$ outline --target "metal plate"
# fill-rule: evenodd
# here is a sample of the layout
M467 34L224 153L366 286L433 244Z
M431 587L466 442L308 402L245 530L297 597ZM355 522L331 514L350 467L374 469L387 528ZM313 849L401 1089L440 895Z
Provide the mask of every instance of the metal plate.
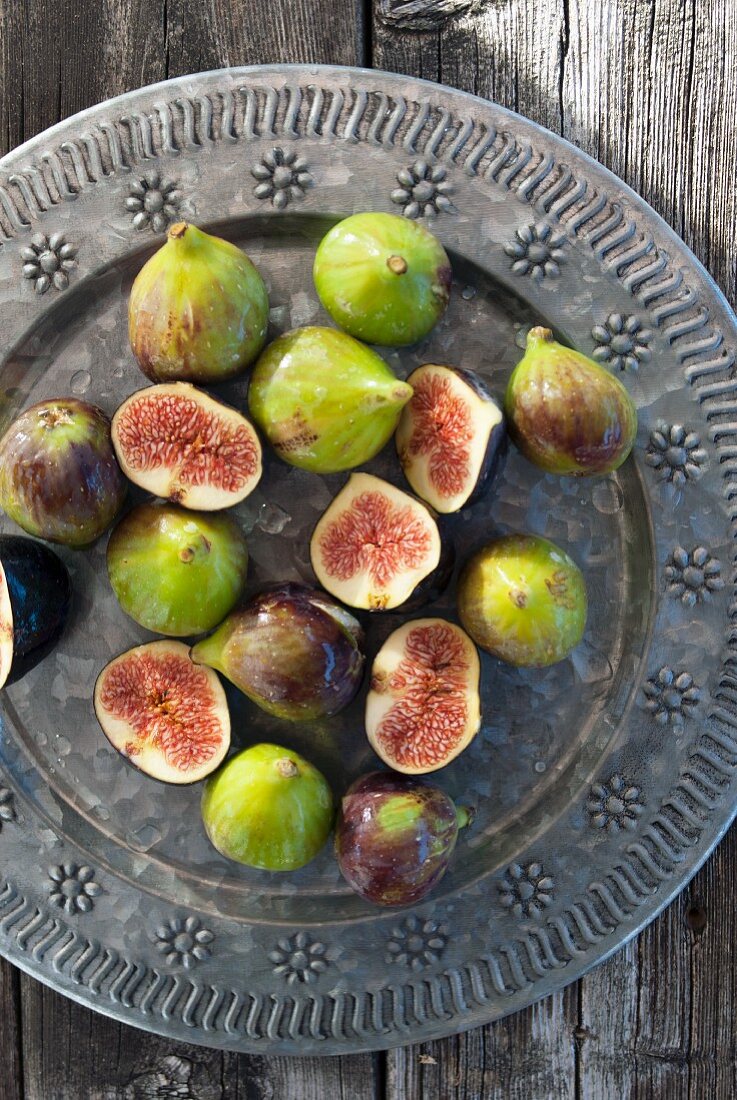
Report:
M567 546L586 572L591 608L585 641L569 660L546 671L520 671L484 659L484 729L470 748L436 778L451 794L477 806L477 822L459 844L453 867L430 901L409 911L383 912L363 903L343 885L329 850L298 874L267 875L226 863L209 847L199 823L199 789L168 789L138 774L115 755L98 730L90 705L94 678L108 658L147 637L119 610L106 581L104 539L89 553L65 553L77 591L75 618L56 653L3 696L0 753L0 950L12 961L71 997L132 1024L188 1041L261 1052L334 1053L377 1048L444 1035L509 1013L574 979L633 935L673 897L722 835L733 815L737 741L737 647L732 623L737 411L734 316L698 262L653 212L613 176L559 138L485 101L420 81L361 70L275 67L218 72L172 81L100 105L57 126L9 155L0 166L0 296L5 350L0 371L3 425L34 399L73 392L109 411L143 382L126 344L126 297L132 278L172 218L190 218L244 245L271 288L272 332L324 319L309 275L315 243L331 220L354 211L378 209L423 217L452 253L456 289L446 318L422 346L385 356L400 375L426 360L461 363L479 370L499 395L531 322L548 322L563 338L620 374L639 406L640 428L634 457L615 478L577 481L542 476L513 452L490 495L450 523L460 562L495 531L532 530ZM236 512L250 536L253 585L268 579L310 579L308 534L343 478L316 478L269 459L261 487ZM331 722L296 728L269 718L230 691L237 743L273 738L306 753L341 791L353 776L375 763L361 729L361 702ZM74 267L50 286L22 249L62 250L62 239L76 250ZM387 615L369 621L371 653L399 620ZM390 448L369 467L384 476L401 477ZM245 380L222 388L224 399L243 404ZM268 173L275 148L294 172ZM431 611L453 614L453 588Z

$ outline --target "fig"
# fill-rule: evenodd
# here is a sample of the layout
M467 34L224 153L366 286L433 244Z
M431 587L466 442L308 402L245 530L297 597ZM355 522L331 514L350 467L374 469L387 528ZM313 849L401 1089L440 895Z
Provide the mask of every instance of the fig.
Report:
M0 535L0 688L16 681L37 664L53 648L65 626L72 594L70 578L66 567L50 548L22 536Z
M319 244L314 262L313 275L316 289L323 306L338 325L353 336L368 343L382 345L408 345L416 342L428 334L445 312L450 298L452 275L450 260L439 240L421 224L398 215L373 212L353 214L332 227Z
M476 648L467 634L456 625L438 618L426 618L406 623L390 635L374 659L365 715L366 732L372 748L385 763L399 772L417 774L432 772L446 765L464 750L479 730L481 721L479 690L480 665Z
M361 473L352 475L321 517L311 537L310 552L313 569L321 585L339 600L352 607L374 611L390 610L401 605L407 610L437 596L449 579L453 561L452 546L442 538L433 514L425 504L379 478Z
M129 302L129 337L133 352L144 374L154 382L185 381L217 384L241 374L256 358L265 341L268 322L268 295L261 275L245 253L234 245L184 222L170 226L167 241L145 264L134 281Z
M548 328L532 328L527 336L526 353L509 378L504 406L511 438L529 461L553 474L584 476L610 473L622 465L632 450L637 430L637 413L631 397L621 382L602 366L578 352L558 344Z
M323 593L298 584L287 583L261 591L249 600L244 607L231 613L214 634L198 643L192 650L193 660L209 665L223 674L262 709L277 717L294 721L322 718L335 714L349 704L359 689L364 667L363 630L355 618Z
M412 777L389 772L373 772L356 780L343 797L338 813L335 836L335 852L341 872L351 888L363 898L382 906L402 906L417 903L430 892L445 874L460 830L472 820L472 812L464 807L456 807L451 798L437 786L424 783Z
M247 748L232 758L206 784L202 799L202 816L206 832L213 846L227 858L252 867L272 871L288 871L300 868L314 858L323 846L330 832L334 816L333 796L326 779L314 766L296 753L273 744L263 743Z
M580 570L567 553L548 540L536 536L515 534L496 539L479 550L466 565L459 581L457 593L459 616L465 629L480 647L513 665L543 667L560 661L579 643L584 631L587 612L587 599L585 583Z
M150 631L177 636L199 634L216 626L236 604L245 586L248 557L245 537L233 519L224 514L202 515L170 504L144 503L131 510L120 522L111 535L107 550L107 565L110 582L121 607L136 622Z
M172 784L191 784L204 778L216 769L225 757L230 746L230 720L225 693L215 673L192 663L186 644L166 639L134 647L115 658L104 667L95 684L94 709L103 732L113 746L126 760L148 776Z
M10 518L31 535L76 548L84 547L95 541L112 522L122 506L126 492L126 483L116 460L111 442L110 421L102 410L91 404L72 398L57 398L43 401L28 408L10 426L0 440L0 506Z
M397 379L379 356L344 333L321 327L307 327L284 334L267 347L254 367L249 388L249 407L251 415L281 458L290 464L318 473L340 472L365 463L381 450L394 432L402 408L412 395L411 387Z
M151 386L132 395L119 407L112 420L112 441L121 469L132 482L155 495L197 510L216 510L236 504L252 492L261 477L261 447L255 430L240 413L187 383L178 382Z
M440 513L454 512L478 497L498 463L506 437L502 413L478 375L467 369L425 363L414 371L407 380L415 392L402 412L396 434L396 446L405 476L414 491Z

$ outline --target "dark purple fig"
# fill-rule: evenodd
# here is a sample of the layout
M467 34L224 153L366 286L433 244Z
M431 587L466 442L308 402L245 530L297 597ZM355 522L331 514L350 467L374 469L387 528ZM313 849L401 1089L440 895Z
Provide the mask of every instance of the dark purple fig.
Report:
M0 441L0 506L14 521L31 535L76 548L90 545L107 529L121 508L126 492L126 483L113 452L109 419L102 410L91 404L72 398L60 398L43 401L25 410L10 426Z
M299 584L287 583L258 593L241 609L232 612L212 635L195 645L191 653L195 662L208 665L222 673L262 709L280 718L296 721L317 719L335 714L349 704L360 687L365 659L362 651L363 629L354 617L324 594Z
M564 475L583 476L609 473L620 467L630 453L637 433L637 412L630 395L619 380L602 366L578 352L558 344L549 329L537 327L529 331L524 356L510 377L505 396L505 408L510 436L527 459L547 472Z
M66 567L52 550L42 544L21 536L3 535L0 539L0 688L19 679L42 659L56 643L65 626L71 598L71 583Z
M439 595L450 577L454 558L452 543L442 537L433 512L427 505L380 478L364 473L354 474L323 514L312 535L310 549L313 569L323 587L348 606L371 611L389 610L402 606L402 610L410 610Z
M506 439L503 415L478 375L470 370L434 364L425 364L414 371L407 381L413 388L413 396L402 412L396 434L397 451L406 477L413 490L439 513L453 513L480 495L498 464Z
M362 897L382 906L397 906L414 904L426 896L445 874L456 842L459 829L469 824L472 818L471 811L455 805L451 798L439 788L411 777L390 772L374 772L357 779L343 797L336 826L335 851L341 872L352 889Z

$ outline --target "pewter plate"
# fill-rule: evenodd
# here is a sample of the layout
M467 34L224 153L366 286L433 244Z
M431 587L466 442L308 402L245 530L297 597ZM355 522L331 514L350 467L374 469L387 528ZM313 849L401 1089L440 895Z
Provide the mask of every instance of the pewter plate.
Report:
M328 849L298 874L270 875L231 865L210 849L199 823L199 789L168 789L138 774L113 753L97 727L90 704L95 677L108 658L148 637L119 610L106 581L104 539L88 553L65 553L77 594L73 621L56 653L3 695L0 749L0 951L15 963L83 1004L170 1037L248 1051L328 1054L385 1047L444 1035L509 1013L573 980L643 927L679 890L712 849L733 817L737 743L737 653L732 585L737 486L737 385L733 373L736 321L703 268L650 208L603 168L554 135L494 105L450 89L379 72L313 67L274 67L213 72L160 84L102 104L53 128L6 157L0 166L0 299L3 323L2 424L44 396L73 393L113 410L143 382L126 343L126 297L133 277L172 219L190 218L246 247L270 285L272 334L306 323L325 323L309 278L315 244L330 222L353 211L384 210L424 219L452 253L456 287L447 317L422 345L386 357L400 375L429 359L473 366L500 395L530 323L542 323L622 377L640 409L635 455L614 478L577 481L543 476L513 452L489 495L449 524L460 562L495 532L534 530L565 546L584 568L591 598L586 638L570 659L546 671L519 671L484 658L484 729L463 756L435 777L448 792L477 806L477 822L459 844L451 871L429 901L408 911L380 912L347 891ZM269 458L260 488L236 512L250 539L252 586L271 579L312 580L307 551L309 531L344 479L314 477ZM362 702L330 722L297 727L271 719L230 691L236 744L275 739L303 752L328 774L337 792L375 762L362 733ZM370 654L400 619L391 615L370 618ZM402 482L390 447L369 469ZM444 599L421 613L454 615L453 585ZM244 380L221 389L224 399L243 405Z

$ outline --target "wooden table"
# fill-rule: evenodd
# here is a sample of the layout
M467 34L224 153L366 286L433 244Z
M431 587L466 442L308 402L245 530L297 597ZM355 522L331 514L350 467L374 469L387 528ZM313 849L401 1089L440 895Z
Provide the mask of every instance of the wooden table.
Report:
M709 270L734 306L737 293L737 5L736 0L373 0L85 0L0 0L0 144L4 152L48 126L100 100L170 76L229 65L295 61L372 66L441 81L495 100L564 135L626 180L675 228ZM493 1026L438 1042L391 1052L331 1059L234 1056L166 1041L90 1013L0 961L0 1100L143 1100L149 1098L272 1100L493 1100L679 1098L731 1100L737 1095L737 1061L734 1020L737 1009L737 833L734 829L684 893L639 939L569 989Z

